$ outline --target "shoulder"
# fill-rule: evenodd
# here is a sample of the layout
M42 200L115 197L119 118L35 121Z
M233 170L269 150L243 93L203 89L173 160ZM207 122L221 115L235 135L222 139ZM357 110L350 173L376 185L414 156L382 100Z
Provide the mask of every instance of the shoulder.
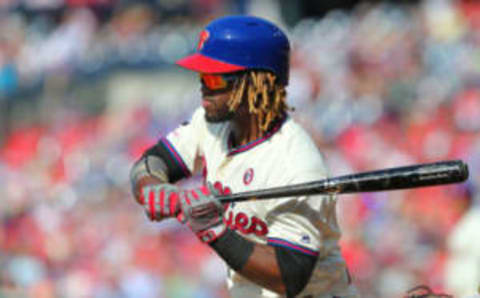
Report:
M284 140L286 147L285 145L286 154L293 158L304 159L308 159L312 162L323 162L322 154L319 149L311 135L301 126L291 118L288 118L282 128L282 132L285 136Z
M318 150L317 146L316 146L312 137L304 128L293 119L290 116L285 122L282 128L282 132L284 132L292 144L297 145L291 149L295 150L295 148L302 149L308 149L317 152Z
M291 176L295 177L300 174L307 175L313 175L318 178L327 177L327 171L323 156L312 137L308 132L290 117L289 117L283 125L278 138L278 147L282 148L283 154L287 162L283 163L288 173L291 173Z

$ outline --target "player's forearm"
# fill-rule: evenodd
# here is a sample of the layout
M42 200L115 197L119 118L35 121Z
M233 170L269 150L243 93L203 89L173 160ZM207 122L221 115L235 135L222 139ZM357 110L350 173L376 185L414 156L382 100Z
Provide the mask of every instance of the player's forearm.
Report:
M172 146L166 138L162 138L154 145L146 150L138 161L133 166L130 173L130 177L135 195L138 194L134 191L139 189L143 183L151 184L153 179L153 183L174 183L184 178L190 177L191 174L189 169L184 163L182 157L178 158L173 156L170 151Z
M166 166L164 161L160 158L156 156L152 156L144 155L135 163L130 172L130 179L132 191L138 203L144 203L140 202L141 192L142 187L148 184L156 184L165 183L169 182L168 174L168 170Z
M278 265L274 247L260 244L255 244L252 254L245 265L239 273L248 279L264 287L280 294L286 294L286 288L283 282L281 272Z
M257 284L280 294L287 294L288 297L292 297L300 293L307 283L310 277L316 262L316 257L303 254L287 248L258 244L248 240L228 228L224 234L211 243L212 248L222 257L231 268L246 278Z
M220 257L234 270L246 278L261 286L282 294L285 293L285 286L283 285L281 273L277 264L275 252L275 248L268 246L255 243L246 239L228 228L225 233L216 240L210 244Z

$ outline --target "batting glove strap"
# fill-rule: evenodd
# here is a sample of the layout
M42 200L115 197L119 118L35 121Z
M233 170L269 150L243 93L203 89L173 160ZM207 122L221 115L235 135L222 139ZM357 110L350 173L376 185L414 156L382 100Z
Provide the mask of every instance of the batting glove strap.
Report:
M226 225L222 223L218 225L203 231L200 231L196 233L197 237L203 242L208 244L216 240L223 235L226 231Z

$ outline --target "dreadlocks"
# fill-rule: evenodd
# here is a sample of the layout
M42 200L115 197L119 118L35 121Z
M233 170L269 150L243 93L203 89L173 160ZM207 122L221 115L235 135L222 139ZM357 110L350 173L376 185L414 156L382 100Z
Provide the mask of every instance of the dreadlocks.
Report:
M276 76L270 72L257 70L253 70L242 74L236 83L232 92L232 96L228 102L230 111L235 111L245 97L247 101L250 114L255 114L258 118L259 127L260 131L265 132L272 127L270 125L284 115L289 108L286 103L286 93L285 86L276 83Z

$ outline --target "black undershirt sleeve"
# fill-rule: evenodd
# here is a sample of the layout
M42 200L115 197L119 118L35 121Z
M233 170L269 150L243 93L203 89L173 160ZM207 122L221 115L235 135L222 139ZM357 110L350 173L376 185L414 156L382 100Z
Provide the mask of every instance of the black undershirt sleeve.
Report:
M308 282L310 278L317 260L317 257L308 255L283 247L275 246L275 249L277 261L282 277L283 282L286 288L287 297L294 297L301 292Z

